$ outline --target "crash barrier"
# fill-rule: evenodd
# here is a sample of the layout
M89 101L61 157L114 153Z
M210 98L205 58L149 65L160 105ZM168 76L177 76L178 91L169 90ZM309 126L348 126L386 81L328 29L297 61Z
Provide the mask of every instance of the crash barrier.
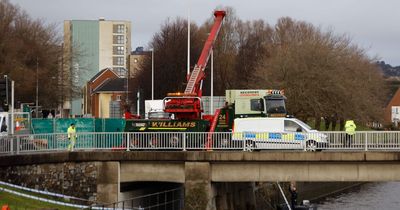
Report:
M100 132L78 133L75 145L75 150L155 150L238 150L249 151L266 149L273 150L318 150L362 150L364 151L377 150L383 151L388 150L400 150L400 132L388 131L381 132L370 131L366 132L358 132L352 136L348 135L344 132L324 132L302 133L266 133L246 132L236 133L224 132L220 133L198 132ZM66 133L55 133L53 134L35 134L17 135L0 138L0 154L13 154L37 152L65 151L68 147L69 141Z
M113 203L96 206L95 207L99 207L107 209L119 209L142 210L162 209L175 210L179 210L184 209L184 190L181 186L181 188L177 188L155 193L148 194L140 196L126 200Z

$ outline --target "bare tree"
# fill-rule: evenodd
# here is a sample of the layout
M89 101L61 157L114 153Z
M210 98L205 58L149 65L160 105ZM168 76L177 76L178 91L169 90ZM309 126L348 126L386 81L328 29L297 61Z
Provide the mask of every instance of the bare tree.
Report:
M382 107L382 102L379 98L379 92L384 93L384 81L374 65L375 61L367 56L364 51L352 43L348 37L334 35L332 31L324 32L319 28L305 22L295 21L289 18L281 18L275 26L268 48L268 53L257 68L257 82L275 88L283 88L288 97L288 110L305 120L310 117L317 118L334 115L340 118L351 118L362 121L380 118L379 111ZM369 85L364 85L367 80Z
M169 20L162 26L161 31L154 35L153 39L150 44L154 51L154 66L155 72L154 77L157 90L155 93L155 98L163 98L170 92L183 92L186 82L186 74L187 46L185 41L187 38L187 22L181 18L177 18L173 21ZM141 90L143 90L144 98L150 98L151 94L151 56L149 56L139 65L138 74L136 75L136 82ZM198 28L195 24L191 24L191 64L195 64L201 51L200 42L203 38Z
M0 0L0 73L9 75L16 82L15 85L16 90L15 95L17 101L28 102L34 102L36 95L35 90L36 85L40 86L39 91L39 103L48 107L53 107L57 105L57 87L58 60L60 53L60 39L56 34L55 25L45 25L42 20L34 20L28 16L25 12L18 7L13 5L6 0ZM36 75L38 77L38 85L36 80Z

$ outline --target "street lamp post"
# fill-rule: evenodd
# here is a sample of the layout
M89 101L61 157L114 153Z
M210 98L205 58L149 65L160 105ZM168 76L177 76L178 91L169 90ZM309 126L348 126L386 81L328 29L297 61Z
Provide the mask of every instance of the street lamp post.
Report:
M213 101L214 103L213 98L213 91L214 87L213 82L214 78L213 77L213 49L211 49L211 92L210 96L211 94L210 101L210 114L213 114L213 106L214 108Z
M127 106L129 102L128 96L129 98L129 70L126 70L126 102Z
M151 49L152 55L152 97L151 97L153 101L154 99L154 49Z
M38 79L38 75L39 61L37 56L36 71L36 113L35 111L36 115L36 118L38 118L38 98L39 88Z

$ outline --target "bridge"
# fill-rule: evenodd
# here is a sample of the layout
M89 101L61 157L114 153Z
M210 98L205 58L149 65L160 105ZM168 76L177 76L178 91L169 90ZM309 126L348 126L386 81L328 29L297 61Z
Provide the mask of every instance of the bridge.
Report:
M173 183L185 187L185 204L190 203L200 193L204 199L205 206L211 199L215 203L217 199L227 200L227 190L222 188L220 183L285 182L291 181L318 182L348 181L365 182L388 181L400 181L400 134L395 132L359 132L352 140L351 145L342 144L342 133L323 133L331 137L329 144L318 147L323 152L306 152L306 145L285 143L281 145L273 145L270 149L247 153L245 144L222 144L233 135L226 133L214 134L211 146L206 142L210 140L208 133L197 133L195 137L181 133L102 133L86 133L78 134L78 144L75 152L66 152L65 134L52 134L15 136L1 141L0 170L0 179L14 183L35 186L40 188L79 194L74 196L88 197L95 196L97 201L104 203L115 202L122 199L121 187L128 183ZM61 176L65 184L59 184ZM72 192L68 192L70 187L74 187Z

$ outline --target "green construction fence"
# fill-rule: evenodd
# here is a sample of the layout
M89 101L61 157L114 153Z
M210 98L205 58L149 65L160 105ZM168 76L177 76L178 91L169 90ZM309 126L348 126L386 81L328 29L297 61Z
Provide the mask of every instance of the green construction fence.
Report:
M33 134L38 134L67 133L67 130L71 123L74 123L76 128L78 139L77 137L76 147L96 147L98 148L102 146L107 147L112 145L105 144L106 140L103 135L97 135L89 137L85 135L85 138L80 138L79 133L96 132L98 133L103 132L120 132L124 131L125 123L125 119L115 118L96 119L94 118L54 118L52 119L32 119L31 128ZM50 149L54 149L67 148L69 143L67 139L61 139L53 135L43 136L47 141ZM116 138L117 144L122 144L122 135Z

